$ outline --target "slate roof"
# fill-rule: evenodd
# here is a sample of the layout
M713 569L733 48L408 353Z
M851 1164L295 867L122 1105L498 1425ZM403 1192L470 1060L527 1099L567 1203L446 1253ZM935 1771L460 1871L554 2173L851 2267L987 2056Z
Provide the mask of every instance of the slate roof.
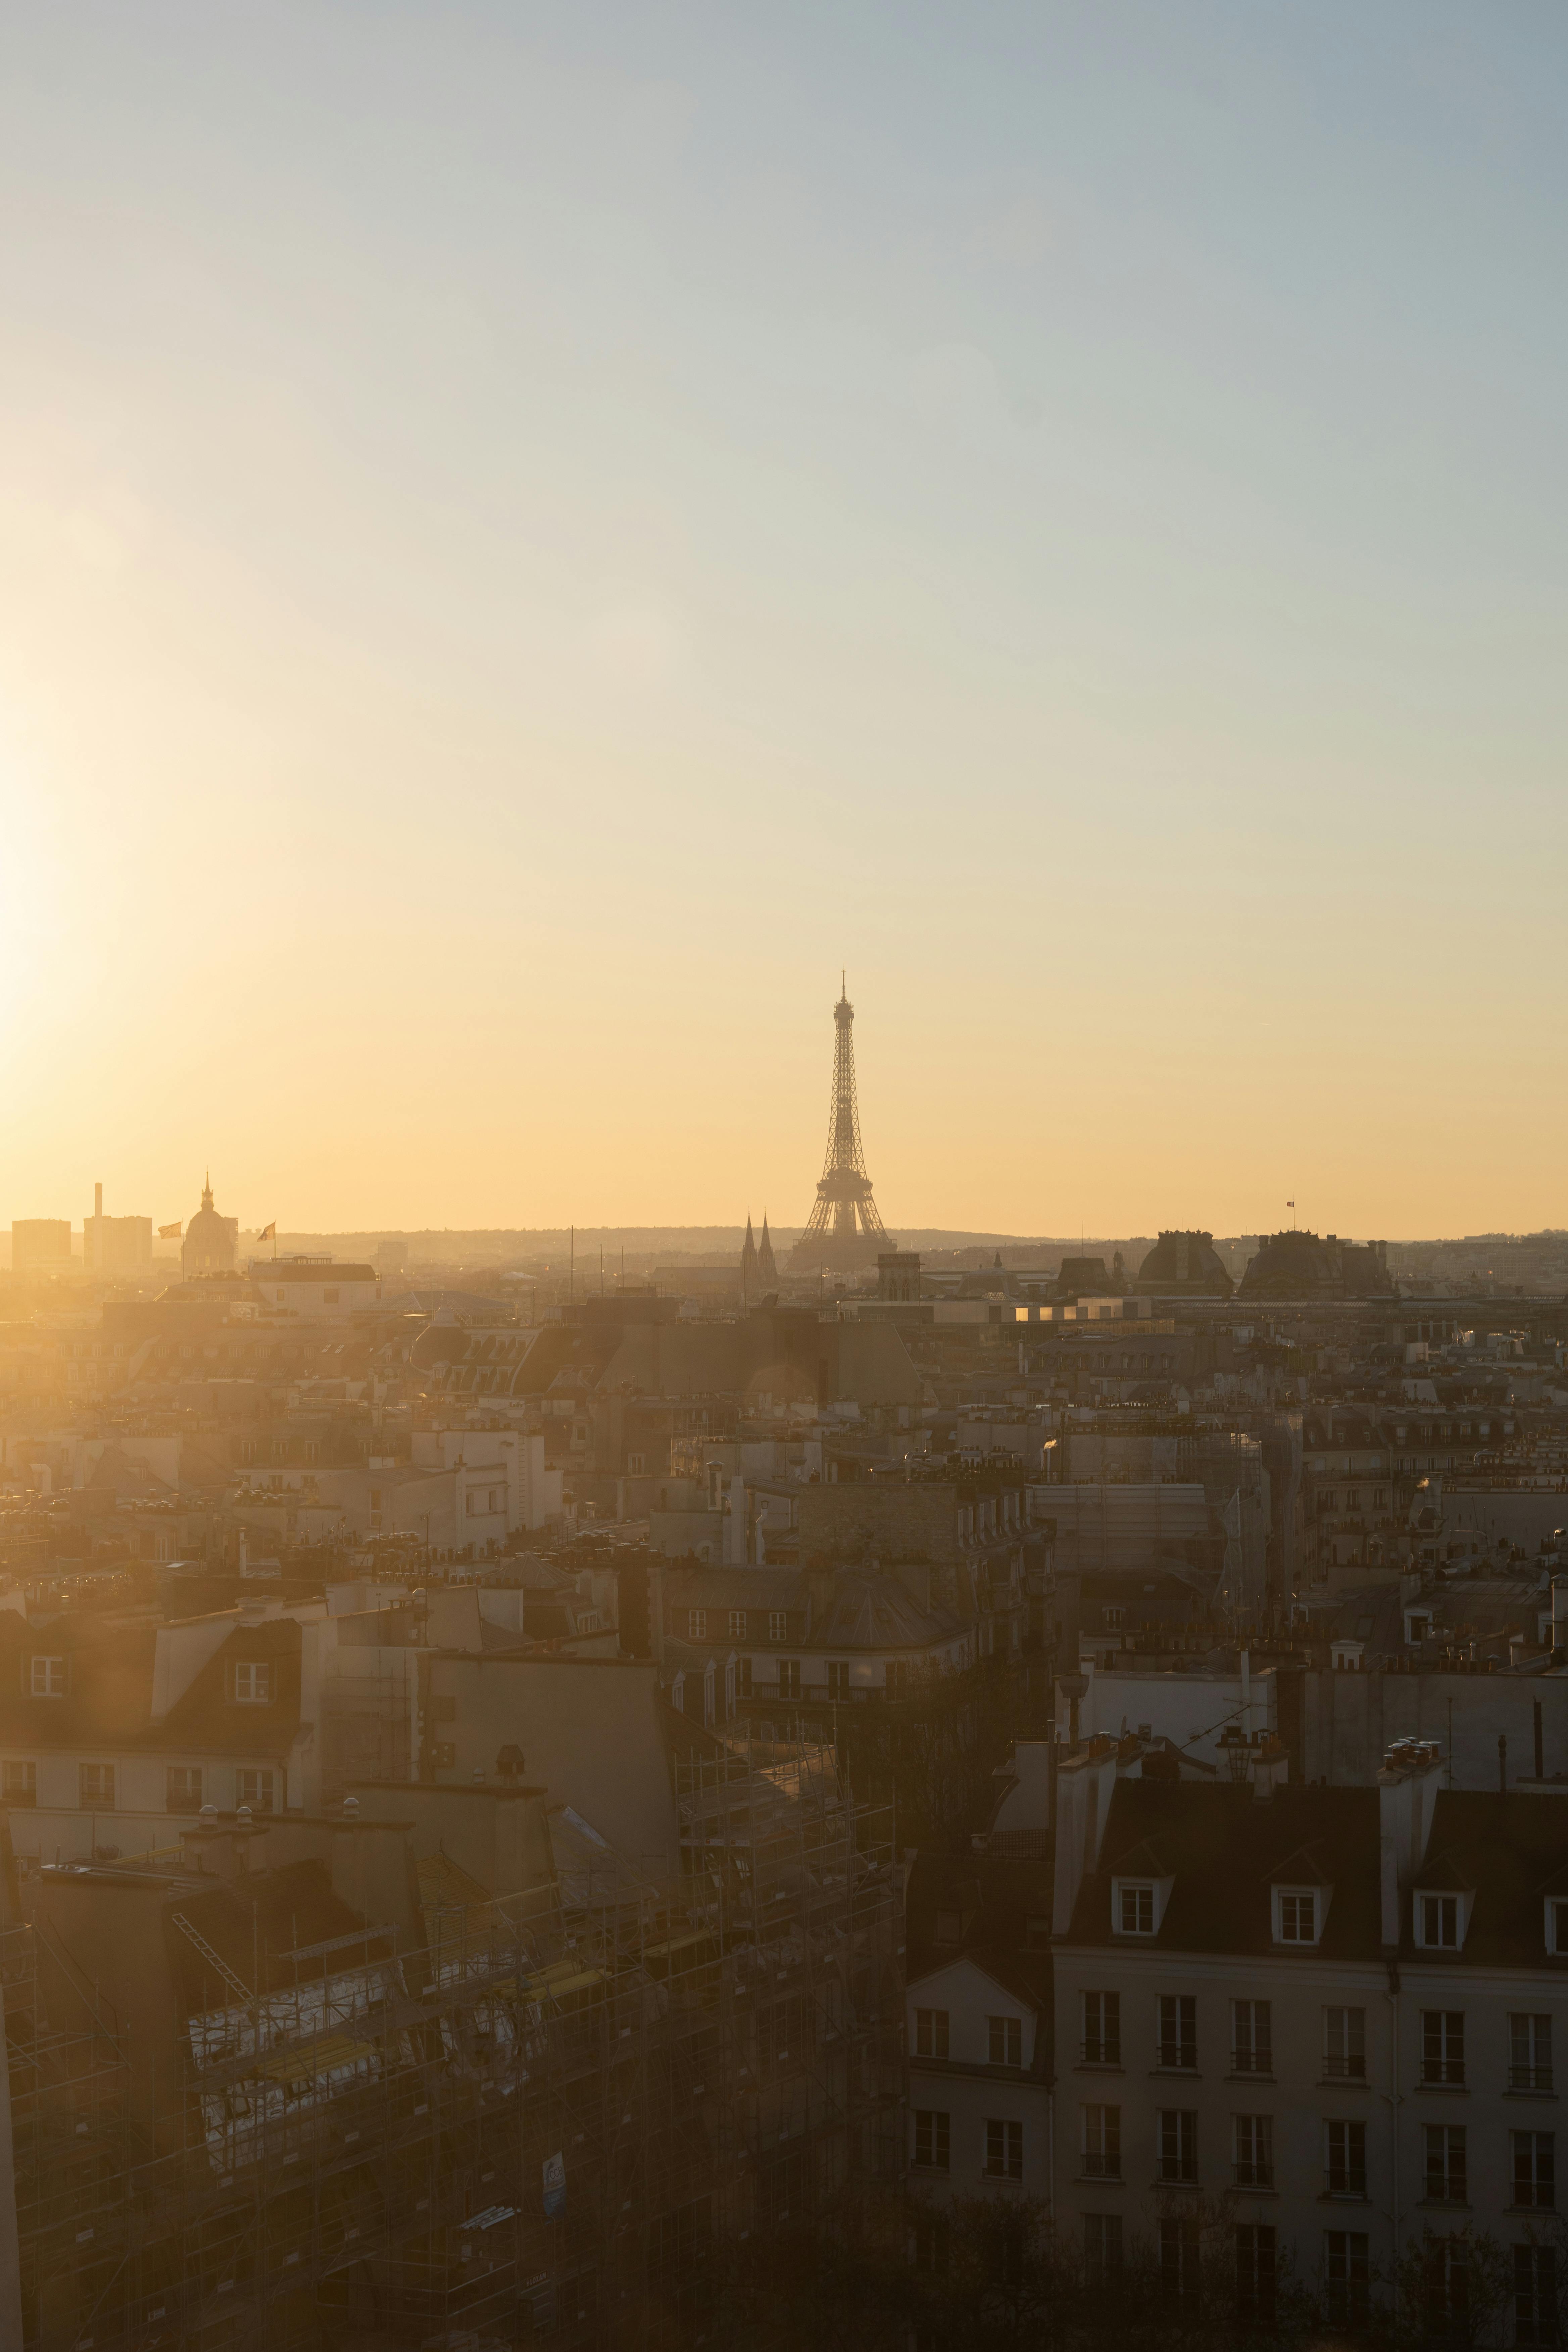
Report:
M31 1627L15 1612L0 1612L0 1744L46 1751L64 1748L89 1753L95 1749L211 1750L273 1759L286 1755L300 1728L300 1628L294 1619L239 1620L165 1717L154 1722L151 1711L157 1628L144 1623L115 1623L91 1614L61 1617L45 1628ZM272 1697L265 1704L233 1704L227 1697L227 1669L235 1661L265 1661L272 1665ZM62 1698L32 1697L28 1660L36 1654L68 1659L67 1693Z
M1285 1787L1264 1803L1237 1788L1129 1779L1116 1784L1097 1871L1086 1874L1064 1943L1081 1946L1112 1944L1111 1882L1118 1875L1169 1876L1173 1883L1158 1935L1148 1940L1161 1949L1198 1953L1271 1954L1310 1968L1325 1959L1381 1959L1380 1792L1376 1788ZM1401 1963L1453 1967L1454 1953L1428 1953L1414 1944L1411 1895L1423 1889L1473 1891L1462 1964L1566 1968L1544 1949L1544 1900L1568 1863L1568 1800L1521 1793L1438 1792L1424 1868L1416 1871L1402 1904ZM1333 1887L1319 1945L1295 1951L1272 1942L1270 1885L1315 1883Z
M1053 2043L1053 2009L1049 1952L1026 1948L1029 1919L1048 1919L1051 1906L1050 1864L973 1855L963 1858L921 1852L910 1873L907 1902L907 1984L910 1986L961 1959L970 1960L1037 2013L1037 2042L1034 2073L1048 2074ZM961 1944L937 1943L934 1931L938 1913L956 1910L969 1921Z

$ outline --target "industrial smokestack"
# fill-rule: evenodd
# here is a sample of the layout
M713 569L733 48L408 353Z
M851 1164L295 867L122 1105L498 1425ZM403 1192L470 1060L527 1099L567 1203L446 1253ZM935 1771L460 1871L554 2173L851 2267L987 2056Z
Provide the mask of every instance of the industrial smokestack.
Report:
M96 1217L101 1217L103 1205L103 1187L101 1181L95 1183L95 1196L94 1213Z

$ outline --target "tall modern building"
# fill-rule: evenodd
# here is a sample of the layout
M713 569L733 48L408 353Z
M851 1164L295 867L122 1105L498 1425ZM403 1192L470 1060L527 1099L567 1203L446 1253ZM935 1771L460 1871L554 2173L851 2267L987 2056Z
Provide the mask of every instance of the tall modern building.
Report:
M83 1221L85 1270L91 1275L132 1272L151 1266L153 1251L153 1223L150 1216L106 1216L103 1212L103 1186L96 1183L94 1213Z
M14 1273L57 1269L69 1265L71 1257L71 1232L69 1219L37 1218L12 1221L12 1266Z

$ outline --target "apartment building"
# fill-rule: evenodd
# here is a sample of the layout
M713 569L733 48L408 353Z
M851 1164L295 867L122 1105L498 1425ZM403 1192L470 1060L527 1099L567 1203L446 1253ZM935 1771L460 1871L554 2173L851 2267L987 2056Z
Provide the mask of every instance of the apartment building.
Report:
M917 2203L917 2225L953 2199L985 2193L1045 2200L1050 2190L1051 2035L1049 1916L1043 1906L1039 1864L988 1853L963 1858L922 1855L911 1877L909 1898L909 1980L906 1995L910 2186Z
M1227 1786L1117 1778L1117 1744L1097 1739L1060 1764L1053 1917L1057 2050L1056 2214L1094 2263L1111 2267L1137 2242L1155 2247L1173 2294L1194 2292L1201 2242L1223 2214L1243 2299L1263 2305L1287 2266L1351 2326L1387 2292L1400 2258L1422 2242L1434 2305L1462 2296L1473 2234L1487 2231L1510 2251L1517 2341L1554 2341L1555 2094L1568 2032L1568 1807L1555 1795L1446 1790L1436 1746L1405 1741L1389 1750L1374 1788L1289 1787L1279 1744L1258 1743L1247 1780Z

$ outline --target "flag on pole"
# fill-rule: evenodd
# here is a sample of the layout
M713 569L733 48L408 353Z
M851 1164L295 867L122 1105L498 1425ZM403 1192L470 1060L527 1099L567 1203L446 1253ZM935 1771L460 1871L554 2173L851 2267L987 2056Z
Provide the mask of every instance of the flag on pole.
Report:
M183 1221L176 1221L170 1223L160 1225L158 1229L158 1237L164 1240L180 1237L183 1231Z
M257 1238L261 1241L277 1238L277 1223L274 1220L265 1227L259 1230Z

